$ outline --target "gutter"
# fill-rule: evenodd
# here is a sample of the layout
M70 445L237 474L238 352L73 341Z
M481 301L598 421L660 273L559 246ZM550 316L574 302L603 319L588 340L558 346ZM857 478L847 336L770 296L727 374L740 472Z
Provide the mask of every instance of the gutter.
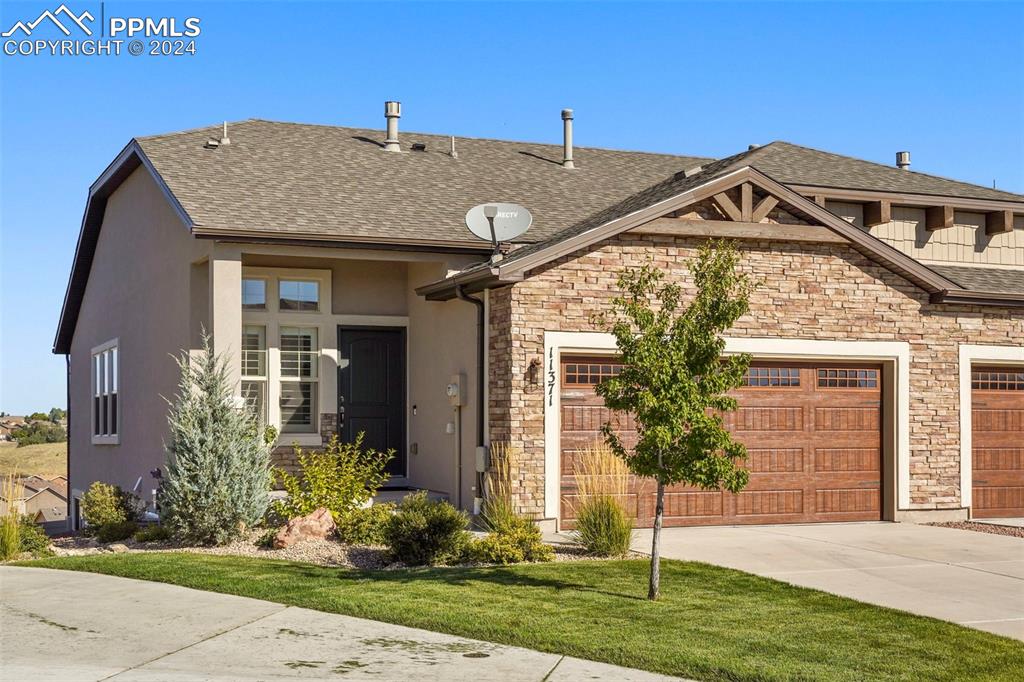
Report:
M485 305L483 300L466 295L461 284L455 284L455 295L459 300L473 304L477 309L477 354L476 371L477 375L476 416L477 455L476 488L477 492L474 507L474 513L478 513L483 493L483 480L484 472L480 471L479 463L481 460L480 453L485 453L484 412L486 407L485 400L485 345L486 341L485 328ZM461 491L461 479L459 485Z
M954 304L958 303L963 304L1017 308L1024 307L1024 294L1015 294L1000 292L990 292L959 289L953 289L932 294L929 300L933 303Z

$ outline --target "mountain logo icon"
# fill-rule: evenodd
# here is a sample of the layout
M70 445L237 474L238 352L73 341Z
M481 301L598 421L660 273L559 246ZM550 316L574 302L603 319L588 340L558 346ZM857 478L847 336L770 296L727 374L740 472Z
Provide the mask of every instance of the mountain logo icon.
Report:
M10 29L2 33L2 37L11 37L20 30L26 37L31 36L33 31L46 20L50 20L65 36L71 36L71 31L59 20L58 15L63 15L66 21L71 22L87 35L91 37L92 31L84 22L94 22L94 16L87 10L78 16L68 8L66 4L61 4L55 11L45 10L33 21L28 23L21 21L16 22Z

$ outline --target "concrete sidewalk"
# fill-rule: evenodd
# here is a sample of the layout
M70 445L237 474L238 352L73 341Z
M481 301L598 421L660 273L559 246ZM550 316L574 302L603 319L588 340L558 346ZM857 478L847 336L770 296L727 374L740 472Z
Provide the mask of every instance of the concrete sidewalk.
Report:
M571 680L666 680L674 678L572 658L261 601L161 584L94 574L18 567L0 567L0 677L4 680L122 680L151 681L343 679L396 680L490 680L567 682Z
M958 529L901 523L865 523L675 528L663 530L663 557L699 561L725 566L871 603L925 615L1024 640L1024 539ZM651 534L648 530L638 532L633 547L638 551L650 553Z

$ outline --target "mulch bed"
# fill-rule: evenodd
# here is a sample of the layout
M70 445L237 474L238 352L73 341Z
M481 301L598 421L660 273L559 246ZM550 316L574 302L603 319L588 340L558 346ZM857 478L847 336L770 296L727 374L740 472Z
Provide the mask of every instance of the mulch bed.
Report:
M934 523L928 525L966 530L1020 538L1024 538L1024 528L1009 526L1003 526L991 524L963 521L965 522L958 522Z

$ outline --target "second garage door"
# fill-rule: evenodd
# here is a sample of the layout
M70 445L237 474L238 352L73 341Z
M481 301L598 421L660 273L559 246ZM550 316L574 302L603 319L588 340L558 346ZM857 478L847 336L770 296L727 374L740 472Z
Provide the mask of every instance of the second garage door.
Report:
M881 392L882 374L880 366L836 362L810 364L773 362L752 364L742 387L735 392L741 407L726 417L726 425L748 449L749 486L738 494L676 486L665 491L665 520L666 526L877 520L881 519L882 428ZM562 527L572 528L576 493L573 462L579 451L601 438L600 426L610 419L627 439L634 427L630 418L608 412L593 389L600 380L617 372L622 365L610 357L563 357L561 387L561 443ZM656 502L653 480L633 480L626 503L636 516L638 526L651 526Z
M983 367L972 370L972 457L973 463L972 516L980 518L1011 517L1024 517L1024 369L1011 367Z

